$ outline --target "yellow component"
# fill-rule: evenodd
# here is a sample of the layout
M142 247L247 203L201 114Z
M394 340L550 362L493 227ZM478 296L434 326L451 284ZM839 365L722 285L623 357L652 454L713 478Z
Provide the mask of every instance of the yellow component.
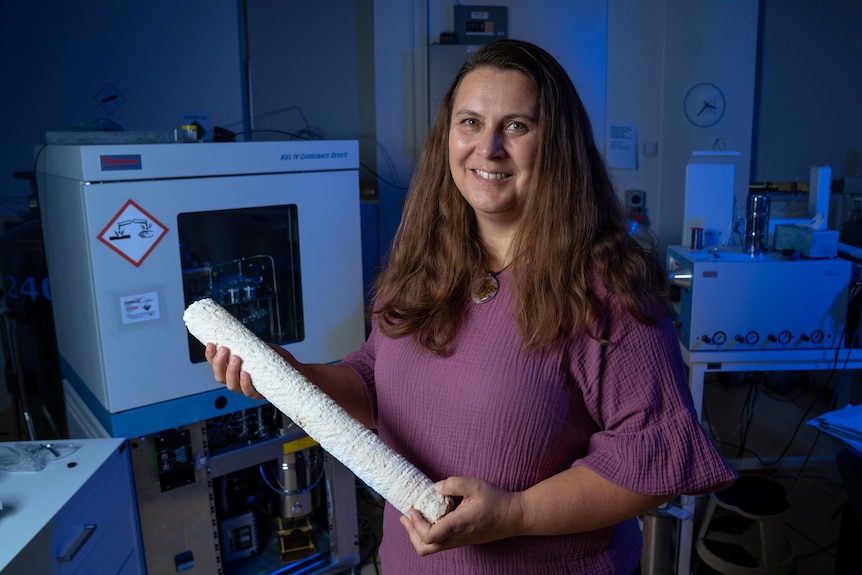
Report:
M318 442L306 435L305 437L283 444L283 454L287 454L318 445Z

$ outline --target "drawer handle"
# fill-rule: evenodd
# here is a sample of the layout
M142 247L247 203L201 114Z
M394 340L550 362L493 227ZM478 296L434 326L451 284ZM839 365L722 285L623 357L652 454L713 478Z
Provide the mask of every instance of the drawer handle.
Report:
M84 524L82 532L66 554L56 559L59 564L72 562L77 555L95 531L97 527L95 524Z

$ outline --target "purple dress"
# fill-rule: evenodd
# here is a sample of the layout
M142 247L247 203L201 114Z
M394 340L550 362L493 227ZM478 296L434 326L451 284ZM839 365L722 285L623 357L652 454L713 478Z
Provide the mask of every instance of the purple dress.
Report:
M610 345L603 346L587 336L572 338L557 349L531 353L524 350L513 315L508 274L501 274L499 295L487 303L472 305L451 354L445 357L422 350L412 338L389 339L374 327L366 343L342 362L356 371L365 384L381 439L436 481L454 475L483 479L511 491L522 490L578 464L625 488L645 494L699 494L725 487L736 477L718 453L697 422L675 331L669 319L652 328L638 323L616 303L611 311ZM518 575L631 573L638 563L642 539L636 519L588 533L562 536L520 537L441 552L427 557L418 557L398 519L401 513L386 504L380 553L384 575Z

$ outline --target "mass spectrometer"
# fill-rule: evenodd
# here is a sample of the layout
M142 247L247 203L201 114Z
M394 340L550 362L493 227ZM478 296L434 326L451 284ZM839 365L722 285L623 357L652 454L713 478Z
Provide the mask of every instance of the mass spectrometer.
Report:
M681 246L669 246L667 252L667 268L672 280L680 290L676 304L676 321L681 343L691 351L734 351L824 349L838 349L844 336L851 279L851 262L840 258L824 259L791 259L774 252L752 256L737 248L716 248L694 249Z
M124 145L48 145L38 155L39 198L59 352L67 390L96 420L90 421L77 412L71 425L101 426L111 436L134 436L205 419L255 405L215 384L200 345L187 333L182 317L186 305L202 297L213 297L267 341L283 345L304 362L337 362L365 340L358 186L358 147L356 141L316 141Z

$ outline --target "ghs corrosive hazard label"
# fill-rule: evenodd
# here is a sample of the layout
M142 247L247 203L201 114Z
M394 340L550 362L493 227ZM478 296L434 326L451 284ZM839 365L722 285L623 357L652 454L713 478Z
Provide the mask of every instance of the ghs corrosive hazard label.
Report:
M125 259L137 267L139 267L169 230L130 198L126 203L100 233L98 239Z

